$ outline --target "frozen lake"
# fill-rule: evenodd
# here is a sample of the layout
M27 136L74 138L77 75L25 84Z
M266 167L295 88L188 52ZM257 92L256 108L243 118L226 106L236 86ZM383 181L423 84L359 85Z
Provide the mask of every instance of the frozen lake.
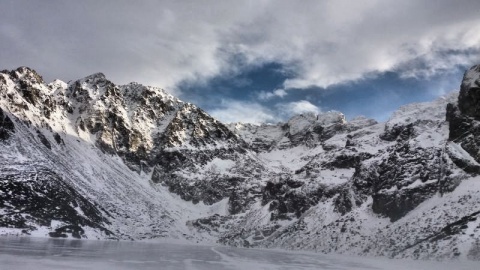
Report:
M305 252L232 248L220 246L205 246L161 243L101 241L55 239L15 237L0 237L0 270L7 270L14 269L18 270L83 269L93 270L98 269L206 269L210 270L221 269L323 269L419 269L480 269L480 262L464 261L453 261L443 262L427 261L393 260L381 258L367 258L351 256L327 255Z

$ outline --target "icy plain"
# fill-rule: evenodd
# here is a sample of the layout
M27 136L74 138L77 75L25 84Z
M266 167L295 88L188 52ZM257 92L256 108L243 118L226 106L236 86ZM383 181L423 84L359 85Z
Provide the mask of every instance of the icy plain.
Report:
M428 270L457 269L461 270L478 269L480 262L458 260L454 261L429 261L399 260L383 258L327 255L315 253L278 250L246 249L221 246L190 245L174 243L80 240L51 239L28 237L0 237L0 270L29 270L86 269L90 270L129 269L245 269L251 270L260 269L336 269L341 270L362 269L366 270L383 269L395 270L406 269Z

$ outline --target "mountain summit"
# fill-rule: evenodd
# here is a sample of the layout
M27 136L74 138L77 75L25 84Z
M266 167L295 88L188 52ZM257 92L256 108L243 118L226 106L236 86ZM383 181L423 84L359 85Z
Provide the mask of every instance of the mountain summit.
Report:
M196 106L182 101L159 88L139 84L115 85L100 72L69 83L58 80L48 84L32 69L26 67L0 72L0 234L99 239L149 239L162 238L248 247L274 247L365 255L417 258L443 258L462 257L480 259L480 117L480 69L477 65L465 73L460 91L434 101L403 106L384 124L362 117L347 121L342 113L334 111L318 114L295 115L286 123L257 125L240 123L224 125Z

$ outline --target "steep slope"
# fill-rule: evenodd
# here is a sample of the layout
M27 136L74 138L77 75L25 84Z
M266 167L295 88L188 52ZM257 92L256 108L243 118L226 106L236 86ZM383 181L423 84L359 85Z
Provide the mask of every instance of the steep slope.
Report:
M158 88L145 87L134 83L124 86L117 86L105 79L104 74L95 74L69 84L57 81L47 85L35 71L27 68L20 68L13 71L3 71L0 75L0 90L2 114L1 169L2 227L13 227L21 230L4 229L5 232L23 232L29 234L44 235L58 231L63 237L68 228L75 227L74 236L142 239L154 237L193 238L186 225L186 219L200 217L214 211L224 213L223 209L184 202L167 191L169 182L152 177L160 170L173 173L195 165L187 162L180 167L168 166L160 161L167 151L178 156L185 155L184 161L205 156L211 151L222 149L233 152L239 147L230 131L196 107L182 102ZM175 121L187 117L192 121L179 137ZM191 155L182 151L200 143L208 150L190 151ZM185 109L196 113L185 116ZM168 186L152 184L153 182L163 182ZM208 155L204 160L213 160L214 156Z
M183 102L160 89L135 83L118 86L99 73L68 83L57 80L48 84L33 70L23 67L16 70L0 72L0 234L28 234L57 237L132 239L161 238L214 242L247 247L278 247L290 249L310 249L319 251L418 258L466 257L480 259L480 201L478 120L479 100L476 95L480 73L477 66L466 73L459 96L452 94L429 103L412 104L402 107L384 124L361 116L348 122L340 112L296 115L286 122L273 125L222 124L194 105Z
M466 171L475 174L480 174L480 144L480 138L479 133L480 129L480 100L479 96L480 88L480 66L475 66L465 73L461 86L458 102L449 104L447 108L447 118L450 124L449 139L452 143L449 151L454 158L455 163Z

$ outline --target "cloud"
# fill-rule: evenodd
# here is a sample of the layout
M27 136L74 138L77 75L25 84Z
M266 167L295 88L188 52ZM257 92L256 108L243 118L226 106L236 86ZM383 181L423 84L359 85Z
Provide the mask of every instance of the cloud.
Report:
M480 48L478 49L473 49L442 51L433 51L420 59L413 59L412 61L408 61L402 64L399 69L401 78L430 78L438 74L451 74L457 72L456 67L460 66L467 67L479 61L478 57L480 54Z
M313 104L306 100L278 103L271 108L271 109L258 103L232 100L222 100L221 104L217 109L210 110L210 114L215 118L225 123L232 123L237 122L261 124L262 123L274 123L287 120L294 115L306 113L320 113L321 109Z
M232 100L223 100L219 108L211 110L210 113L213 117L225 123L241 122L246 123L254 123L258 124L268 122L277 122L281 120L274 112L258 103L245 102Z
M480 2L475 0L461 0L457 1L439 0L434 2L413 0L395 1L365 0L305 1L299 4L295 1L273 1L269 0L245 1L145 1L138 3L127 1L50 1L46 3L37 1L6 0L0 11L0 58L4 68L14 68L20 65L32 66L49 80L59 77L64 80L73 79L99 71L103 72L116 83L126 83L133 80L174 90L178 83L186 80L198 82L206 81L215 76L240 72L243 67L273 62L279 63L294 76L284 82L284 88L306 88L312 86L323 87L360 79L385 71L397 71L408 77L430 76L456 65L470 65L479 60L480 40ZM242 66L234 60L242 58Z
M299 100L301 101L297 101L286 103L282 103L278 104L275 106L280 114L286 118L296 115L304 113L315 113L317 114L321 112L321 109L313 104L306 100Z
M275 90L270 92L266 91L261 91L258 93L258 97L260 100L264 100L264 101L272 99L276 97L282 98L287 95L287 91L286 91L283 89L277 89Z

